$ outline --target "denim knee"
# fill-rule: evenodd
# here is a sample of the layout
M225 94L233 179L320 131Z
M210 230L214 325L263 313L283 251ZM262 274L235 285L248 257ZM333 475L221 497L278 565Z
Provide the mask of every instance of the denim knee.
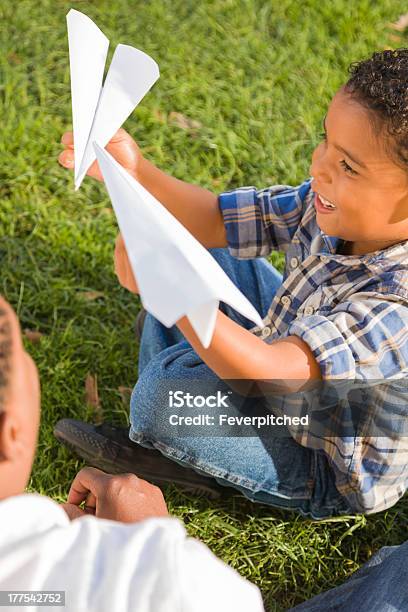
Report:
M153 434L155 429L155 425L158 421L158 411L162 412L165 408L164 386L161 382L162 378L159 373L163 371L162 354L161 352L149 361L140 376L132 392L130 403L130 423L133 429L141 430L146 434Z
M151 359L143 370L132 392L130 404L130 422L133 429L152 435L157 439L158 434L169 436L170 432L168 427L169 393L175 390L178 386L183 387L196 384L198 381L203 385L217 384L219 379L215 374L201 359L188 343L184 341L165 349Z

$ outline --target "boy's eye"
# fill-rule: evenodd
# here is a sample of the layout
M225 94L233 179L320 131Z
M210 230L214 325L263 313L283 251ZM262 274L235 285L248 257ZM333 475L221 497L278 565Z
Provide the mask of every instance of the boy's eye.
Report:
M344 159L339 162L345 171L346 172L352 175L356 175L358 174Z

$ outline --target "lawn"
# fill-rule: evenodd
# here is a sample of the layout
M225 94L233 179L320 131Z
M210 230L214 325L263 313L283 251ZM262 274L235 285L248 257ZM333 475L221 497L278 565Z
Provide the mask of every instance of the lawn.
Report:
M90 15L111 39L110 55L118 42L131 44L149 53L160 65L161 78L126 124L147 157L168 173L219 192L241 185L295 184L307 177L311 152L318 141L323 117L331 96L346 77L348 64L384 47L407 46L408 38L388 26L407 10L404 0L331 0L208 0L199 2L190 0L100 0L96 2L51 0L0 0L0 216L1 292L16 309L26 334L26 346L38 365L42 383L42 420L39 445L30 488L62 501L76 472L83 465L55 443L51 429L58 418L104 419L126 424L128 416L128 390L136 382L138 349L134 336L134 320L141 302L119 287L113 272L112 255L116 226L105 188L87 178L78 194L74 192L72 176L57 164L60 137L71 125L69 77L65 16L71 6ZM171 512L184 521L190 534L203 540L215 553L261 587L267 610L282 610L344 580L379 547L405 541L408 512L407 498L389 511L370 517L352 516L318 523L249 503L238 498L217 504L183 495L174 488L165 491ZM86 405L85 379L97 376L100 404ZM273 254L273 263L282 266L282 255Z

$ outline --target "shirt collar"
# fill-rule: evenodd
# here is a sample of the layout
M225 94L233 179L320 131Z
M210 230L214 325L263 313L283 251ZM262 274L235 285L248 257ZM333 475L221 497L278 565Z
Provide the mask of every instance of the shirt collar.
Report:
M408 262L408 240L407 240L386 248L362 255L339 255L343 257L350 257L371 263L379 261L384 259L398 261L404 261ZM329 236L319 229L319 232L313 239L311 244L310 251L313 255L320 253L337 254L337 250L345 243L345 240L334 236Z
M369 258L370 262L375 262L380 260L385 259L392 261L399 262L403 261L406 265L408 262L408 240L395 244L384 249L373 252L363 256Z
M341 245L345 242L344 240L334 236L330 236L319 230L319 232L313 239L310 248L310 253L313 255L320 253L324 253L335 254L340 245Z

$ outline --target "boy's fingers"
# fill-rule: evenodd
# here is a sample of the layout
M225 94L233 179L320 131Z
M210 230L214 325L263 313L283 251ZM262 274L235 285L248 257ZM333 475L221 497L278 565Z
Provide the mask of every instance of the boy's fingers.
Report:
M131 139L131 136L123 128L119 128L119 129L113 136L109 141L108 145L114 143L120 142L124 140ZM70 148L74 148L73 132L65 132L61 139L61 143L66 147Z
M74 169L74 151L70 149L66 149L58 155L58 160L61 165L66 168L70 169ZM91 166L87 172L87 175L100 181L102 180L101 174L100 172L98 163L95 161Z
M62 152L61 152L58 158L59 163L63 166L67 168L73 168L74 166L74 153L72 150L68 149Z
M73 132L71 131L69 131L64 133L61 139L61 143L67 146L72 146L74 145L73 136Z
M65 132L61 138L61 143L68 147L74 147L73 131L69 131ZM129 137L129 134L121 127L112 137L109 142L116 142L120 141Z
M99 494L104 488L106 483L107 475L99 469L90 467L86 467L77 474L72 483L68 495L67 502L78 505L88 498L91 493L96 498L98 498Z
M100 181L102 180L101 171L100 173L98 162L94 161L90 167L87 172L87 175Z

